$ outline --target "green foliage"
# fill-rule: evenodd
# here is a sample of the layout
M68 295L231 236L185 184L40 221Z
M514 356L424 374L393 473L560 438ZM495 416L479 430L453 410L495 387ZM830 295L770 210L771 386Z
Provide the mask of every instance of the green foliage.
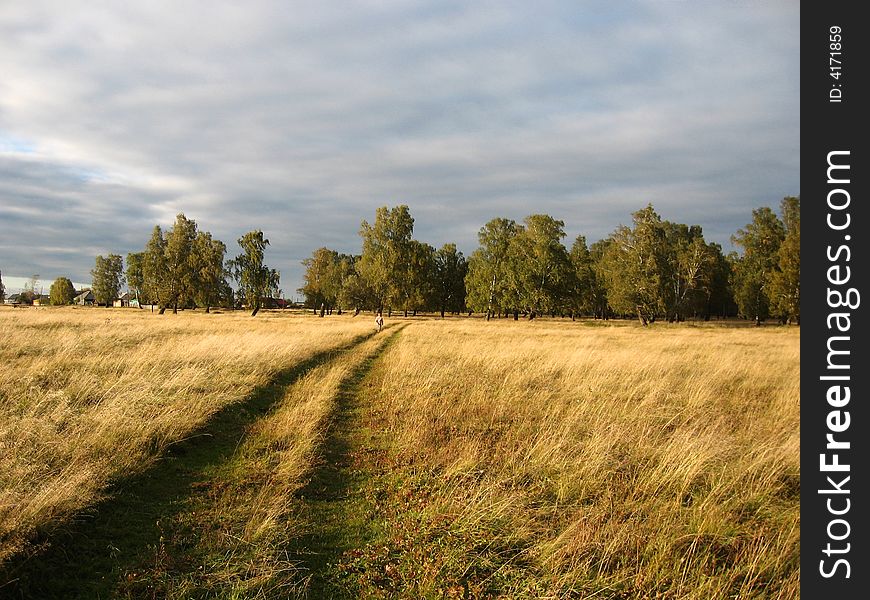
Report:
M462 252L458 251L456 245L452 243L448 243L434 253L434 280L435 306L444 317L445 312L458 313L464 311L466 295L465 280L468 270L468 266Z
M410 287L412 283L412 239L414 220L405 204L389 209L385 206L377 209L375 221L373 225L364 220L361 224L360 235L363 241L363 251L358 267L359 274L366 282L374 297L376 308L393 307L407 307L414 292Z
M612 241L602 259L604 270L607 274L607 284L608 302L615 312L623 314L638 314L644 322L655 320L656 315L664 312L665 308L664 296L662 292L663 280L667 275L665 271L665 233L660 217L649 204L645 209L633 213L633 229L622 225L610 236Z
M711 242L710 248L713 255L709 283L707 290L705 316L717 315L726 316L734 316L738 313L731 286L732 263L723 253L720 245Z
M690 316L733 315L737 313L766 319L770 307L784 319L799 319L799 199L786 198L782 206L785 228L768 208L754 211L754 222L733 237L735 243L744 247L744 256L725 258L720 245L705 241L701 227L662 220L651 205L632 213L632 226L619 226L609 237L588 246L585 236L577 236L569 252L563 244L564 222L544 214L528 215L522 225L504 217L490 220L478 232L479 246L466 260L453 243L437 250L412 238L414 223L407 206L377 208L374 224L362 221L360 234L364 243L361 256L344 255L323 247L302 262L306 266L305 284L300 290L310 307L346 307L415 311L419 309L456 312L468 309L485 313L487 318L508 313L577 315L588 314L607 319L611 315L637 315L645 324L663 316L673 322Z
M170 305L175 313L179 305L184 306L198 305L206 308L207 313L214 304L233 306L233 301L229 300L227 277L228 273L224 265L226 246L222 241L214 239L208 231L198 231L196 222L179 213L173 226L165 234L159 226L155 226L144 252L128 255L128 277L130 284L142 298L159 304L161 314Z
M515 221L503 218L497 218L491 220L480 229L478 236L480 246L469 258L466 280L467 306L473 310L486 313L489 319L495 312L518 307L518 299L510 292L514 291L510 284L510 252L512 241L518 234L521 228Z
M145 292L145 283L144 268L146 257L146 252L136 252L132 253L128 253L126 260L127 265L126 274L127 283L141 305L144 299L147 295Z
M340 305L360 311L365 308L377 308L378 304L375 294L368 282L360 275L358 267L361 261L361 256L340 254L337 268L341 278L341 287L339 298Z
M31 289L25 289L18 294L18 303L21 304L32 305L36 296L35 292Z
M301 262L306 268L303 287L298 289L298 292L304 295L306 305L311 308L318 308L322 306L328 309L338 304L342 286L342 272L338 252L322 247L314 251L310 258L305 259Z
M247 232L237 241L243 252L230 262L231 269L235 278L239 284L239 291L248 307L252 309L252 316L256 315L262 306L264 299L276 292L280 279L280 274L264 264L264 252L270 241L265 239L261 230Z
M525 224L510 241L508 262L509 270L508 278L510 294L515 300L514 307L523 307L533 316L539 313L554 312L571 285L571 268L569 256L561 241L564 236L564 222L547 215L538 214L526 217Z
M664 315L670 320L682 320L688 314L701 314L707 311L711 294L711 287L721 253L718 246L706 243L700 226L691 226L665 221L649 206L633 214L633 227L620 226L611 236L611 241L601 258L601 270L605 273L608 303L615 312L625 314L637 314L643 323L654 321L657 316Z
M770 208L763 207L752 211L753 219L744 229L740 229L732 238L733 243L743 248L743 255L737 258L734 264L733 289L740 313L745 317L760 322L770 317L770 302L769 297L773 274L778 264L780 247L785 237L784 225Z
M166 262L166 241L159 225L156 225L146 246L142 264L142 289L149 303L158 303L162 308L165 304L162 294L168 274Z
M49 296L51 305L58 306L71 304L75 296L75 290L71 280L65 277L59 277L51 284Z
M566 304L572 315L585 313L594 314L595 310L596 277L594 257L586 245L586 238L582 235L578 235L571 247L569 258L570 263L568 276L565 288L566 296Z
M121 256L114 254L110 254L106 257L99 255L96 257L94 269L91 271L92 279L92 288L95 298L95 303L108 306L119 296L120 290L124 282L123 262Z
M707 244L704 239L700 225L689 226L665 221L663 225L665 229L665 255L666 273L663 291L667 317L671 320L681 320L687 314L703 313L706 309L710 286L716 261L717 246Z
M403 299L403 304L399 306L406 311L413 310L424 310L433 304L436 292L435 283L435 249L430 245L411 239L407 252L407 256L404 268L400 270L404 279L401 286L403 291L399 297Z
M788 321L800 322L800 199L796 197L785 197L781 203L781 210L785 232L785 236L779 249L777 255L778 260L777 267L771 275L768 294L771 310L783 320Z
M0 274L0 302L4 302L6 297L5 288L5 286L2 281L2 274Z
M607 293L607 276L603 259L612 243L612 238L606 238L592 244L589 249L593 272L591 281L590 298L591 311L598 318L607 319L610 314L610 308Z
M179 304L184 305L185 301L193 299L194 286L197 272L194 253L194 245L197 234L197 224L180 213L176 218L174 226L167 232L164 249L165 259L165 277L161 282L161 295L163 300L161 311L171 305L175 313Z
M224 260L226 252L226 246L222 241L213 239L209 232L198 232L194 240L192 251L192 261L194 268L193 279L194 297L198 305L205 306L207 313L212 305L219 303L226 280L226 271L224 267Z

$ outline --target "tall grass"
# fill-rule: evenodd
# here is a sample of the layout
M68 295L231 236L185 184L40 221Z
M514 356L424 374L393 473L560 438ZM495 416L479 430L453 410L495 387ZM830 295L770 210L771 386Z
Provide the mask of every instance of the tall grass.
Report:
M372 490L389 538L358 560L379 564L395 587L371 592L403 597L608 598L799 598L799 330L673 325L591 327L581 323L416 319L391 343L361 387L367 409L360 425L378 432L388 454ZM5 310L0 310L0 552L0 560L25 547L35 530L57 523L99 499L112 480L145 467L169 445L194 433L210 416L311 356L343 345L372 328L369 319L317 319L284 313L162 316L130 310ZM300 521L295 493L311 474L342 384L380 342L376 339L294 381L269 416L254 422L234 458L215 477L232 484L195 512L207 525L195 552L207 558L200 573L178 574L176 592L207 590L257 598L305 593L304 573L286 551L288 542L314 530L317 524ZM165 575L157 571L140 573L142 586ZM223 531L232 531L239 544L227 546Z
M97 501L111 480L143 468L169 445L191 434L217 411L249 394L254 388L317 353L340 346L371 329L368 320L323 320L280 313L265 313L253 319L245 315L183 313L159 317L141 310L61 309L0 310L0 474L0 561L23 548L35 530L63 521L69 515Z
M312 369L285 389L274 410L250 426L244 440L227 460L214 468L209 477L199 484L200 491L185 503L185 508L169 519L162 552L177 561L182 555L199 568L186 570L168 569L160 562L140 568L124 577L117 595L121 597L148 597L155 594L167 599L201 597L261 599L306 597L311 574L304 568L296 541L319 525L306 518L297 494L311 475L323 442L324 433L337 410L337 402L342 387L370 354L376 351L384 337L378 336L340 354ZM189 530L197 531L196 544L190 545Z
M429 556L431 582L418 582L422 593L434 593L451 560L481 581L503 576L503 569L522 564L526 580L516 582L505 597L535 596L631 598L798 598L799 590L799 334L796 330L674 326L634 327L590 327L550 322L527 323L447 321L414 324L385 355L375 406L396 459L409 473L426 474L426 523L448 522L455 539L463 540L462 556Z

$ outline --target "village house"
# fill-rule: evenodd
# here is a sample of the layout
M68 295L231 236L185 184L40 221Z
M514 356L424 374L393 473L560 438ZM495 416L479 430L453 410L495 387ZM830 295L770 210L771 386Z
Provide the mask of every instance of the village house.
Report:
M131 303L134 299L132 295L128 292L122 295L118 298L113 301L113 307L130 307Z
M94 305L95 301L95 296L91 290L83 290L74 298L73 303L77 305L88 306Z

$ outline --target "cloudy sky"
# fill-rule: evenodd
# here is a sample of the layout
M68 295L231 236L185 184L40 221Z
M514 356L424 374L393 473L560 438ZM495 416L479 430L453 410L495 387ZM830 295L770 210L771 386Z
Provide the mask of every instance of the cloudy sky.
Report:
M87 283L95 255L141 250L155 224L168 227L180 211L239 253L235 240L248 230L262 229L271 242L266 261L282 272L282 287L290 298L301 284L301 260L319 246L358 253L360 220L372 219L377 206L408 204L415 219L415 237L436 246L453 241L468 255L476 248L476 231L493 216L521 219L531 213L548 213L566 222L567 244L581 232L591 242L604 237L650 201L665 219L702 225L708 239L730 248L729 236L751 219L751 210L799 193L799 1L791 0L475 2L376 0L357 2L96 1L79 3L33 0L0 3L0 270L8 289L37 272L47 286L58 275Z

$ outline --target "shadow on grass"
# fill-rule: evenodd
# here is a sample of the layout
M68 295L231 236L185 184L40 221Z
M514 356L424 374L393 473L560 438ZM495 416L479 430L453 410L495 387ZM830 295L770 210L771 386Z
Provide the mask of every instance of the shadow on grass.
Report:
M167 523L183 509L196 484L206 479L208 470L230 459L252 423L265 416L282 397L284 390L312 369L359 345L374 334L366 334L338 348L319 353L290 369L280 372L267 384L257 388L245 399L227 406L186 439L171 446L155 462L142 472L116 482L108 491L109 497L66 523L38 533L31 550L14 557L0 567L0 598L89 599L113 598L124 577L168 559L162 551L163 531L161 523ZM173 565L183 569L189 565Z

